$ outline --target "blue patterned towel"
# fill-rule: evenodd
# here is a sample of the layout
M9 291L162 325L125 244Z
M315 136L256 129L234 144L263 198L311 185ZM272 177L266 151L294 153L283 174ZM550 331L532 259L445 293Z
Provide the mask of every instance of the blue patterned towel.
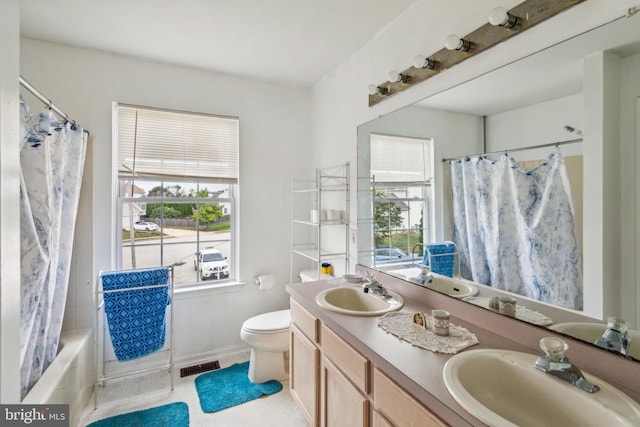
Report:
M170 304L169 287L153 288L118 292L104 293L104 307L112 343L117 358L121 361L137 358L155 352L164 346L166 331L166 306ZM117 290L151 285L170 284L170 267L146 269L101 273L101 279L103 291Z
M456 252L456 245L452 242L446 242L442 243L427 244L427 249L424 253L423 260L423 264L429 266L432 272L450 277L453 277Z

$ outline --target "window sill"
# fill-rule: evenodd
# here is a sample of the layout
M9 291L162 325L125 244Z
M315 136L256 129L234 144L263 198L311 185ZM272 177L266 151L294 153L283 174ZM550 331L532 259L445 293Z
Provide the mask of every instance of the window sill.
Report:
M218 284L208 284L204 285L200 284L183 285L175 287L174 291L174 295L187 295L200 294L206 292L228 292L238 290L245 285L246 282L240 281L235 281L231 282L227 282Z

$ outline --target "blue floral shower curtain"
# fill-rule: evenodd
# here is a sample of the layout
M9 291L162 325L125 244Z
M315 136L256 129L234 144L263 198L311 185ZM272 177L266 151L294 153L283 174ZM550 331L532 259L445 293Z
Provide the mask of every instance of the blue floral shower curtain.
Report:
M548 156L543 164L529 171L521 169L515 160L505 155L492 162L482 157L451 162L453 193L454 227L455 241L459 249L462 275L474 281L512 292L538 300L581 311L583 304L582 269L568 178L561 152L557 149Z
M87 137L82 129L71 123L58 121L51 110L46 110L34 118L27 104L21 97L22 128L21 139L21 177L20 192L21 226L21 320L20 330L21 390L23 397L56 356L65 308L70 269L74 231L85 157Z

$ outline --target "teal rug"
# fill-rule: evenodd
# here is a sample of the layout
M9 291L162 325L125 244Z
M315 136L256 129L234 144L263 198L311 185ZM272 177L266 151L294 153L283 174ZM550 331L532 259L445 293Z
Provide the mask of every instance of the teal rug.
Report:
M235 364L229 367L202 374L195 379L195 384L202 410L206 413L212 413L238 405L258 398L262 396L276 393L280 391L283 387L281 383L275 380L271 380L261 384L255 384L249 381L248 376L248 372L249 362Z
M104 419L91 423L86 427L189 427L189 421L188 405L183 402L176 402L170 404L115 416Z

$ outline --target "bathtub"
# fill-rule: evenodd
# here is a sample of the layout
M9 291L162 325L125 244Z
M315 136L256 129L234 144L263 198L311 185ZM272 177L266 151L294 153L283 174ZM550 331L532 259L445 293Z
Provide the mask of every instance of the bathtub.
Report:
M94 372L93 343L91 339L92 330L76 330L62 333L60 340L60 350L57 356L41 377L22 400L22 404L52 404L61 403L70 405L69 412L70 426L77 426L93 389L94 379Z

